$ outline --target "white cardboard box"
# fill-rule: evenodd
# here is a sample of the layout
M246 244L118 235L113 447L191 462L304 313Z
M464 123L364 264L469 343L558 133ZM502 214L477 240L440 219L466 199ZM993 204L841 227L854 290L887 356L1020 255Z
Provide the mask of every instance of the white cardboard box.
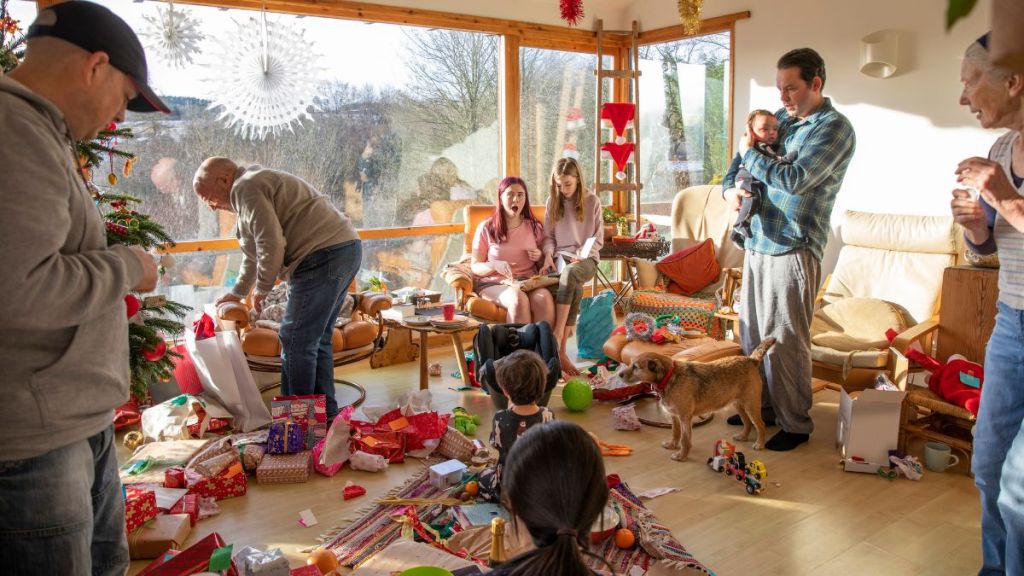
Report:
M843 389L841 393L837 423L837 447L841 450L845 471L875 473L880 466L889 467L888 452L897 449L898 445L901 406L906 393L902 391L884 391L872 389L866 389L858 393L853 397ZM855 457L862 461L851 460Z
M463 474L467 467L464 463L455 459L453 459L431 466L429 470L429 479L432 485L440 489L445 489L461 482Z

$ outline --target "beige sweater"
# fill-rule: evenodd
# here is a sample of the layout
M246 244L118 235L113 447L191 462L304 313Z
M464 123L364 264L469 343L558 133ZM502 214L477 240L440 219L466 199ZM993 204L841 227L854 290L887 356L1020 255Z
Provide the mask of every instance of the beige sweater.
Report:
M315 251L359 238L347 217L331 204L330 200L300 178L285 172L254 166L239 168L230 195L230 202L238 216L235 233L240 242L243 258L237 282L232 292L239 297L246 297L255 284L257 292L267 293L272 289L277 279L286 280L303 259Z
M0 166L4 167L0 183L0 305L0 396L3 408L0 424L0 460L18 460L34 457L91 436L112 425L113 409L128 400L129 375L127 322L124 296L144 274L135 256L124 246L107 247L104 223L76 168L69 131L62 114L54 105L12 79L0 75Z

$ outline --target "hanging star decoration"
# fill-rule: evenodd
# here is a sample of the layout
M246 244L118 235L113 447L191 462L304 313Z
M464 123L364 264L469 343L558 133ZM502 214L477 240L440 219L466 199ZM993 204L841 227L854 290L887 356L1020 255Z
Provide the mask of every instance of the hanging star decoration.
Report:
M175 8L172 1L166 8L157 7L155 13L142 15L147 24L139 33L145 40L150 51L172 68L181 69L193 63L193 57L199 53L199 44L205 37L199 29L200 21L187 11Z
M701 11L704 0L677 0L679 14L682 27L685 34L690 35L699 33L701 26Z
M319 65L320 56L304 36L305 30L287 22L269 20L264 11L259 18L250 18L244 22L235 22L237 27L233 34L226 34L218 39L221 53L214 55L210 83L212 89L210 110L221 108L218 118L242 137L259 141L270 134L277 135L286 129L294 133L293 123L301 127L305 120L312 121L312 111L316 110L315 99L318 94L320 76L322 69Z
M578 25L584 14L582 0L560 0L560 8L561 18L567 22L570 26L574 26Z

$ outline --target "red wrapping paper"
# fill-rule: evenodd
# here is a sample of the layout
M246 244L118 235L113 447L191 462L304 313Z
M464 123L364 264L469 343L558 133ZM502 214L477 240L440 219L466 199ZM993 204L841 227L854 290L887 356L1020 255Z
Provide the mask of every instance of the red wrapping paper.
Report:
M214 532L210 534L195 544L158 564L156 560L136 575L139 576L185 576L208 571L210 557L216 549L223 547L225 543L219 534ZM231 568L223 573L227 576L238 576L238 572L233 562Z
M165 472L164 487L169 488L185 488L185 470L181 467L176 466L167 469Z
M126 493L125 510L126 532L130 533L137 529L140 525L153 518L159 513L156 503L155 495L154 491L131 488L127 488Z
M406 434L392 432L371 432L367 433L360 433L353 437L351 452L362 451L383 456L391 463L399 463L404 461L404 456L407 449L405 444Z
M217 476L212 478L204 477L198 474L191 474L187 475L189 493L205 497L213 497L217 500L221 500L245 495L247 491L247 482L246 475L242 469L241 463L237 462Z
M192 493L186 493L169 511L170 514L188 514L190 518L190 524L194 527L199 518L199 510L200 508L199 495Z

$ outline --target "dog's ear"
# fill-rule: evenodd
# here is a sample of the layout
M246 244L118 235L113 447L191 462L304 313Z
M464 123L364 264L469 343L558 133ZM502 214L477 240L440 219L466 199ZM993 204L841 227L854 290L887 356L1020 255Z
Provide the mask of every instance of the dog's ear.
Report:
M647 361L647 371L654 373L658 372L661 366L659 362L656 359L652 358Z

